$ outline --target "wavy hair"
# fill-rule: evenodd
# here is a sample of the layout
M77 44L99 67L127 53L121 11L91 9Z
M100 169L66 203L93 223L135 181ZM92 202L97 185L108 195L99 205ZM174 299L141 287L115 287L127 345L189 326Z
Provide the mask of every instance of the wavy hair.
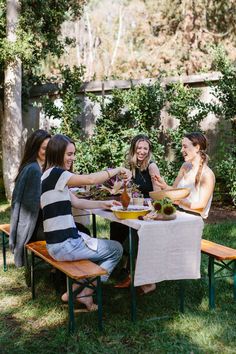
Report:
M141 171L146 170L151 160L152 154L152 147L150 139L146 135L142 134L138 134L131 140L131 144L128 152L126 156L126 166L131 169L133 175L135 178L135 169L138 167ZM143 141L144 141L148 143L149 147L149 151L147 156L141 164L139 167L136 153L138 144Z

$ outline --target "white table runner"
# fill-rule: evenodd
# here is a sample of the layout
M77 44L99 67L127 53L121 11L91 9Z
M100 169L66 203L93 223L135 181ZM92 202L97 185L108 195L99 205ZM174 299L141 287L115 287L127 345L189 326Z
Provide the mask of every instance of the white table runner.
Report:
M131 227L138 231L139 240L139 244L135 270L134 285L138 286L146 284L155 283L165 280L192 279L200 278L201 243L201 239L204 225L202 218L194 215L183 212L177 212L177 219L169 221L153 221L127 220L119 220L110 212L96 209L90 211L93 213L109 220L116 221Z

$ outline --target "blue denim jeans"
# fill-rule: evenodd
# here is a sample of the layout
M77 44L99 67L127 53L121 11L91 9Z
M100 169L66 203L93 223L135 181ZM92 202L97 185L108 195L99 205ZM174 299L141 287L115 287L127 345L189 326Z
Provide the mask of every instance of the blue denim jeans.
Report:
M89 248L81 237L76 239L70 238L63 242L54 244L47 244L47 249L51 257L58 261L72 261L84 259L87 259L97 264L103 268L108 271L108 275L101 276L101 279L103 282L107 280L109 276L121 258L122 257L123 249L120 242L103 239L98 239L98 246L96 251Z

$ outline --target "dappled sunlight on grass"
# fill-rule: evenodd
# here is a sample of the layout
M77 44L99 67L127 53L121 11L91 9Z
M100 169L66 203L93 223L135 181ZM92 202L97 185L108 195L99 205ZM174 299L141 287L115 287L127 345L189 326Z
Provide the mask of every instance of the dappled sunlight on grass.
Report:
M73 336L68 336L68 306L61 303L60 294L55 291L52 275L48 267L39 267L36 273L36 300L31 300L31 289L27 287L25 281L24 268L15 269L13 258L8 249L7 254L8 271L4 273L0 263L0 342L6 353L16 354L41 353L45 354L58 353L62 354L113 353L171 353L207 353L212 354L235 353L236 337L235 331L236 325L236 304L232 296L233 290L232 279L226 278L216 281L216 311L208 311L208 283L204 280L185 281L185 313L180 315L178 294L179 288L179 283L170 281L157 284L157 290L146 296L137 296L137 323L130 322L130 289L116 289L112 286L117 279L112 279L103 285L103 310L104 332L99 332L97 326L97 313L76 312L76 322L77 330ZM236 239L235 226L231 222L223 226L207 225L205 238L218 240L224 237L229 244ZM105 236L109 234L108 223L99 221L98 234ZM207 273L207 257L202 257L202 274Z
M206 353L217 353L224 352L226 338L225 336L226 332L230 333L230 337L234 336L234 330L229 323L227 326L224 321L221 321L221 316L213 311L206 316L200 312L199 314L193 313L189 313L185 315L176 318L172 323L168 323L168 327L170 331L174 333L178 336L186 336L196 348L200 348L202 352ZM229 345L227 352L233 353L235 349L235 343L231 342Z

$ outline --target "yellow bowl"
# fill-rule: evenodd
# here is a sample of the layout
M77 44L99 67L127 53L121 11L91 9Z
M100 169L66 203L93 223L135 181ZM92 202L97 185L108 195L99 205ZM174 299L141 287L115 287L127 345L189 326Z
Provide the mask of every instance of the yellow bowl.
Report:
M147 214L150 210L151 209L149 207L141 206L134 205L136 206L130 206L129 205L128 210L122 210L122 207L116 207L112 208L112 210L115 216L119 219L138 219L139 216L143 216Z
M149 196L154 200L160 200L164 198L168 198L174 201L180 200L187 197L190 193L190 189L188 188L175 188L177 189L163 190L159 191L155 191L149 192Z

